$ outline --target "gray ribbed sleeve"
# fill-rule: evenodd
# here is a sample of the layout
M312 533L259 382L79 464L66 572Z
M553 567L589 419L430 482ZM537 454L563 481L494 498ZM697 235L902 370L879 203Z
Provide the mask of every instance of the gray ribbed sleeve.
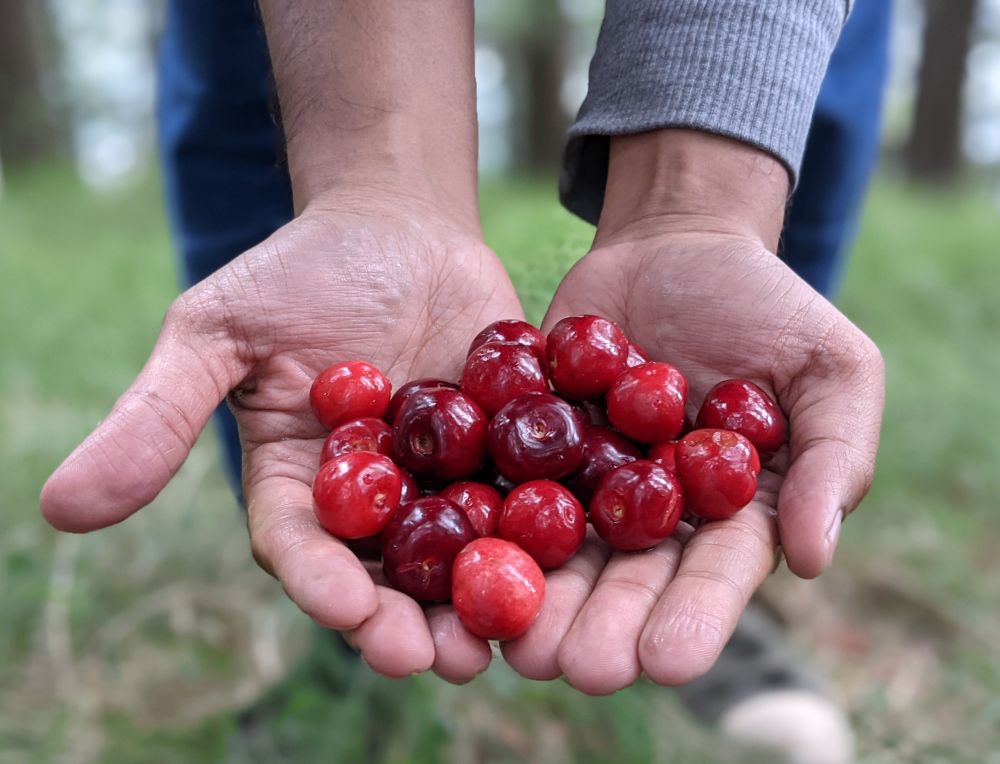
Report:
M607 0L605 16L591 65L588 95L571 130L560 181L560 197L568 209L593 223L599 218L607 175L609 136L636 133L664 127L694 128L729 136L761 147L785 162L794 180L800 164L815 103L827 64L849 10L850 0Z

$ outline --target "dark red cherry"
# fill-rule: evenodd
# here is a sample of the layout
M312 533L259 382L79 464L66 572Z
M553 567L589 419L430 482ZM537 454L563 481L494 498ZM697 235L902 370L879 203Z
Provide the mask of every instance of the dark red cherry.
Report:
M539 479L560 479L576 469L583 455L583 429L580 418L568 403L553 395L545 393L533 393L513 399L499 411L489 426L488 447L490 455L501 473L516 483Z
M416 391L406 399L398 412L394 427L394 442L396 461L422 480L445 481L460 479L470 475L480 468L484 460L487 423L485 415L474 401L460 391L445 388Z
M687 381L678 369L669 364L657 362L650 362L627 370L618 377L607 394L607 412L612 424L630 438L645 443L658 443L676 438L684 425L684 410L688 389Z
M576 400L588 400L604 395L621 372L627 368L628 348L629 342L623 332L612 322L596 316L586 315L563 318L553 328L547 337L546 352L549 364L549 376L556 390L568 398Z
M477 482L467 481L452 484L440 492L440 496L453 502L464 510L478 535L483 536L495 536L504 500L499 491L492 486Z
M600 536L613 548L624 551L637 551L653 547L672 533L684 512L681 486L676 476L659 465L647 460L638 460L618 468L604 477L590 504L591 522Z
M458 389L458 384L435 378L420 378L408 382L399 388L392 397L384 416L384 420L389 424L393 425L399 410L406 399L415 392L439 388Z
M584 430L583 457L576 471L566 481L567 485L580 500L586 504L590 502L594 492L605 475L620 466L642 458L643 454L637 445L620 434L606 427L591 425Z
M757 488L757 480L761 467L758 454L750 441L739 433L718 429L700 429L687 434L678 442L675 453L676 471L684 491L686 509L693 514L709 520L719 520L729 518L752 500Z
M506 497L500 517L498 535L517 544L532 556L543 570L560 567L575 555L583 543L586 531L586 516L582 505L568 489L550 480L536 480L519 485Z
M383 568L390 585L419 601L426 602L444 601L450 596L452 564L459 551L477 537L475 531L464 511L453 503L439 496L423 497L402 507L394 515L382 533L382 548Z
M460 386L463 391L479 404L487 416L491 417L509 401L521 395L533 392L549 392L549 386L543 367L530 347L518 344L493 342L478 346L467 358L461 377Z
M321 526L330 533L342 539L357 539L379 533L399 506L402 488L402 477L400 471L388 457L369 451L354 451L335 457L322 466L314 479L313 492L316 516Z
M708 393L698 413L696 424L697 428L708 428L725 429L740 433L752 443L761 456L768 456L778 450L787 441L787 424L783 414L777 405L763 389L746 379L730 379L717 384Z

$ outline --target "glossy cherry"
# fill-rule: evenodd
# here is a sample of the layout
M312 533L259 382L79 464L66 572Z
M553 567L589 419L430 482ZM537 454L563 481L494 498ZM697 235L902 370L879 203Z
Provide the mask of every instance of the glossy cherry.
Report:
M675 454L678 441L668 441L668 442L657 444L651 447L649 451L648 458L652 461L659 464L670 471L676 473L676 467Z
M363 361L350 361L329 366L317 376L310 389L310 404L317 419L325 426L331 429L345 422L364 417L382 418L390 401L391 383L377 368Z
M608 391L606 400L609 419L613 425L630 438L645 443L658 443L674 439L684 426L684 407L687 399L688 383L679 370L669 364L658 362L650 362L630 369L620 375Z
M402 475L394 463L387 457L374 452L356 451L336 456L321 467L314 480L313 491L316 515L320 525L330 533L344 539L357 539L379 533L399 506L402 489Z
M459 551L476 538L476 533L464 510L438 495L419 499L400 508L382 532L382 549L383 569L391 586L419 601L430 602L446 600L450 596L452 566Z
M635 367L651 361L652 359L648 352L638 344L630 341L628 347L628 351L626 363L628 368Z
M488 445L489 453L501 473L516 483L539 479L559 479L573 472L583 456L583 427L580 417L566 401L548 393L533 393L513 399L500 410L489 425Z
M577 469L566 481L567 485L582 502L588 503L604 476L616 468L642 458L643 454L637 445L620 434L606 427L591 425L584 430L583 456Z
M486 327L473 339L468 351L468 355L472 354L477 348L485 344L493 342L516 343L530 348L543 366L547 363L545 353L546 339L543 333L533 325L524 321L513 319L507 319L494 322Z
M548 335L546 346L550 380L557 391L568 398L576 400L586 400L596 398L606 393L619 374L627 368L629 340L612 321L592 315L565 317L555 325Z
M787 425L785 417L777 405L765 391L750 381L743 379L730 379L717 384L708 393L697 415L696 426L700 428L714 428L731 430L739 433L748 439L762 456L767 456L778 450L787 441Z
M590 505L591 522L600 536L613 548L624 551L637 551L653 547L672 533L680 520L683 512L683 500L681 486L676 476L659 465L647 460L638 460L618 468L606 475L595 493Z
M467 545L456 557L453 572L452 597L454 609L464 627L479 638L494 640L510 640L522 635L536 619L541 609L545 591L545 580L542 571L532 557L514 543L496 538L481 538Z
M677 475L684 490L685 507L690 513L709 520L719 520L729 518L752 500L757 488L757 480L761 467L757 451L748 439L735 432L719 429L698 429L684 436L677 444L675 455Z
M513 398L532 392L549 392L549 385L544 369L531 347L514 343L489 342L476 348L467 358L460 380L460 389L477 402L486 414L491 417Z
M575 555L583 543L586 532L586 514L578 499L565 487L550 480L536 480L519 485L506 497L499 520L498 536L517 544L532 556L543 570L560 567Z
M419 378L408 382L400 387L392 397L383 418L388 424L393 425L399 410L406 399L416 392L426 390L441 388L447 388L456 390L460 387L456 383L436 378Z
M496 535L500 514L504 504L504 500L499 491L490 485L469 481L451 484L440 492L440 496L453 502L464 510L477 534L481 536L491 536Z
M354 451L372 451L391 457L393 453L393 438L391 428L381 419L367 417L342 424L333 429L324 442L321 454L321 464L337 456Z
M445 481L458 479L471 475L482 465L485 454L487 420L479 406L462 392L447 388L435 388L415 392L404 401L397 415L394 426L394 444L396 461L421 479L427 478L433 481Z

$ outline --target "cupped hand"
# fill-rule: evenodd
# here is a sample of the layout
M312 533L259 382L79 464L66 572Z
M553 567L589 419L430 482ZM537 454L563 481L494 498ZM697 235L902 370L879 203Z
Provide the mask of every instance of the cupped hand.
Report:
M474 232L420 205L329 195L315 199L297 219L182 295L171 305L147 365L94 431L51 476L40 494L42 511L53 527L83 533L117 523L152 501L180 467L216 406L227 397L239 423L244 452L244 488L253 553L260 565L279 579L289 596L320 625L347 633L374 671L397 677L432 668L451 681L465 681L487 667L490 657L489 645L465 632L449 606L423 610L415 601L379 583L347 547L320 529L312 509L311 486L325 432L311 414L307 393L313 377L332 362L362 358L381 368L396 385L419 376L456 377L469 342L479 328L493 320L521 316L521 308L503 266Z
M610 553L599 539L590 539L582 552L564 569L549 574L546 604L538 621L525 636L504 646L506 659L523 674L540 679L564 675L572 685L588 693L607 694L634 682L643 672L657 683L675 685L690 681L713 666L752 593L776 565L779 543L791 570L804 577L815 577L831 562L843 518L860 502L872 480L883 401L882 359L872 342L833 306L801 280L756 237L695 217L643 221L603 239L566 277L555 296L545 322L547 327L566 315L593 313L613 319L655 358L677 365L690 381L689 415L693 415L709 387L725 378L749 378L774 395L790 420L790 443L766 466L755 501L727 521L705 523L696 530L683 524L677 534L646 553Z

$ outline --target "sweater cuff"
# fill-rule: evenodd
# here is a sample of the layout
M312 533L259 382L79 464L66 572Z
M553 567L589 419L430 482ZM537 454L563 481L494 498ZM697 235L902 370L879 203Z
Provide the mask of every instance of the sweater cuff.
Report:
M761 3L744 0L609 0L591 66L588 94L571 129L560 179L560 199L569 210L595 224L600 216L608 170L610 137L672 127L704 130L750 143L776 156L786 165L794 185L802 157L815 103L829 59L847 16L850 0L770 0Z

